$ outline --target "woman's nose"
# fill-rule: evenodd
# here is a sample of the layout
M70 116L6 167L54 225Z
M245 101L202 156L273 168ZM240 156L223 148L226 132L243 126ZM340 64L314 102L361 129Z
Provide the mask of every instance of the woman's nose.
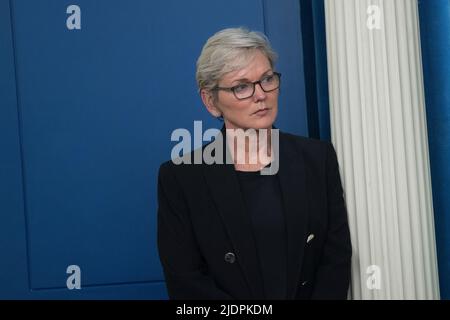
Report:
M266 93L262 88L260 83L256 83L258 84L255 84L255 88L254 97L255 101L257 101L264 100L266 97Z

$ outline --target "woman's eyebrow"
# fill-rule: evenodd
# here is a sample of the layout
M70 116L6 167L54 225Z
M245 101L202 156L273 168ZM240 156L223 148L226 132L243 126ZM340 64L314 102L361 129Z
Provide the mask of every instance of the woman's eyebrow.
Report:
M231 83L233 84L235 82L253 82L250 79L246 78L238 78L240 79L233 80ZM266 70L264 73L263 72L259 78L260 79L266 75L268 73L272 71L271 67L270 69Z

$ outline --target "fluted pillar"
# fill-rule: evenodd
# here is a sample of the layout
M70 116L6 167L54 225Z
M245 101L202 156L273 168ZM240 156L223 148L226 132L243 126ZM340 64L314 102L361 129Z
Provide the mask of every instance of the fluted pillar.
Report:
M439 299L439 292L428 146L421 58L417 0L325 0L330 104L330 115L332 138L338 156L348 210L353 246L352 279L350 296L354 299Z

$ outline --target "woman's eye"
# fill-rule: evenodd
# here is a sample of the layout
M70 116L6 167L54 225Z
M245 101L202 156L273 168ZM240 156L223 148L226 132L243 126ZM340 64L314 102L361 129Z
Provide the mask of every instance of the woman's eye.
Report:
M235 86L234 89L236 93L242 92L248 90L250 86L249 84L242 84Z
M263 78L262 82L267 83L269 83L273 81L274 80L274 76L272 75L270 75L268 76L264 78Z

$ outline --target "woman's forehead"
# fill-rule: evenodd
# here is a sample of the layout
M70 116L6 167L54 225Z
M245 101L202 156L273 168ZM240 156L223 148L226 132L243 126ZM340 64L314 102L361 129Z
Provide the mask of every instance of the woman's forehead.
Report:
M271 70L271 65L267 57L262 53L258 51L249 58L241 67L235 70L229 72L225 74L221 79L225 81L246 80L252 80L256 77L258 77Z

